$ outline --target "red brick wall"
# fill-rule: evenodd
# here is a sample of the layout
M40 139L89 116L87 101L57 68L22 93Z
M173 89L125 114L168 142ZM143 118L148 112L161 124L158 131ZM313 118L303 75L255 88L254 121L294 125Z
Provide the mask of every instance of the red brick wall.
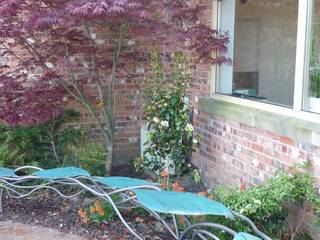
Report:
M138 64L132 67L132 71L129 76L127 75L117 78L117 81L115 85L116 111L115 119L116 125L120 129L115 133L114 146L114 165L116 172L120 172L123 170L118 166L125 167L126 169L131 167L131 161L140 155L140 127L141 113L143 109L142 104L141 104L143 96L138 97L139 86L135 83L140 83L143 76L141 73L145 69ZM70 101L67 108L71 108L79 112L81 116L79 122L71 123L67 125L80 125L89 130L89 132L91 139L97 142L103 142L101 131L97 126L94 119L79 102ZM90 96L98 96L96 85L92 84L87 86L90 92ZM96 108L101 119L103 122L103 115L102 110L98 111L100 107L97 103Z
M241 181L247 186L259 184L275 173L277 169L287 169L297 163L302 163L309 160L314 164L312 170L318 186L320 186L320 147L305 143L299 142L286 136L281 136L275 133L269 132L227 119L211 115L195 110L195 114L194 121L196 133L200 136L201 142L201 149L193 155L193 163L200 168L204 180L208 187L213 187L217 185L230 185L239 186ZM192 90L193 99L195 103L201 97L210 97L210 84L214 84L211 79L210 69L210 65L206 64L200 64L196 66L195 79L195 84ZM205 1L208 7L207 13L203 17L203 22L210 25L212 20L211 1ZM194 107L197 109L197 102Z
M142 53L141 59L145 59L138 62L124 63L130 67L126 68L127 72L120 73L122 76L118 77L115 88L116 104L117 102L116 113L116 124L119 126L126 126L129 122L131 125L115 135L115 153L114 157L115 159L114 166L122 166L130 167L133 159L140 156L140 131L141 121L143 118L143 101L139 101L140 110L136 115L134 121L129 120L135 110L135 106L137 102L137 92L140 86L137 89L136 83L144 83L145 76L148 75L149 69L149 63L145 61L146 57L144 57L152 51L156 47L154 46L146 46L136 41L135 46L136 50L140 49ZM210 65L200 64L195 67L195 78L194 87L191 92L196 95L205 92L209 95L209 77ZM73 104L82 114L81 120L81 124L86 127L92 129L92 137L97 140L102 140L98 129L95 128L94 122L90 115L82 108ZM207 7L207 9L201 17L201 22L210 26L211 26L212 16L212 0L193 0L194 4L200 4ZM172 54L176 49L170 49L166 46L156 46L158 50L163 56L164 66L165 69L170 67ZM191 58L195 57L193 52L186 52L185 55ZM114 172L116 173L122 169L117 167ZM94 89L94 86L88 86L93 89Z
M246 125L220 117L212 117L205 113L201 113L196 115L194 120L196 132L201 136L201 148L193 157L193 162L200 167L202 174L207 185L211 187L224 184L236 186L243 182L246 186L260 184L275 173L279 169L287 169L295 164L304 162L308 160L312 162L313 166L312 170L318 186L320 186L320 147L315 146L298 142L293 139Z

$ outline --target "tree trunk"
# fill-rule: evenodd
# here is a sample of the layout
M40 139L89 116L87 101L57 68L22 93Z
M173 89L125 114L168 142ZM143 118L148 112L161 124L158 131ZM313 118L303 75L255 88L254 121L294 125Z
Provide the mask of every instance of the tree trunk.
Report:
M107 143L106 146L108 154L107 155L105 164L105 168L108 175L112 174L111 173L113 160L114 156L113 158L113 141L110 141L110 143Z

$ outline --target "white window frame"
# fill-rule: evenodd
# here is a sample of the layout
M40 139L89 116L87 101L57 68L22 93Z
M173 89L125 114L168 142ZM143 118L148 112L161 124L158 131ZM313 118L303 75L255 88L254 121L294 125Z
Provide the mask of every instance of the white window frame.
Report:
M312 0L299 0L297 40L296 59L295 74L294 97L294 103L292 108L280 106L272 104L225 95L218 93L216 88L217 82L219 78L218 73L219 66L211 66L211 83L210 87L212 99L220 100L236 104L243 105L250 107L267 111L274 113L309 121L320 123L320 114L303 111L303 99L305 91L304 83L307 78L306 68L308 63L308 52L307 45L309 37L310 28L312 24L307 24L310 22L312 14ZM212 23L212 27L216 29L220 29L219 27L222 20L221 17L221 5L224 0L213 0Z

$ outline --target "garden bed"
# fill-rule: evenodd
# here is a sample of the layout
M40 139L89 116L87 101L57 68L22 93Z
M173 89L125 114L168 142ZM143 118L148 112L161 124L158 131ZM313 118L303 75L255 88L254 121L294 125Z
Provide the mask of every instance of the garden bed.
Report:
M4 196L4 213L0 215L0 221L11 221L34 225L39 225L56 229L62 232L77 234L92 240L123 240L121 239L130 240L135 238L130 234L119 220L101 224L93 223L85 224L78 214L78 210L90 203L93 199L82 197L78 197L71 200L67 200L63 199L56 194L46 192L36 195L32 198L26 198L19 200L13 199L11 201L7 195ZM137 231L140 234L147 237L146 239L161 240L167 240L172 238L165 234L163 229L159 228L162 225L157 224L152 218L148 217L141 218L138 216L131 216L125 215L126 219Z

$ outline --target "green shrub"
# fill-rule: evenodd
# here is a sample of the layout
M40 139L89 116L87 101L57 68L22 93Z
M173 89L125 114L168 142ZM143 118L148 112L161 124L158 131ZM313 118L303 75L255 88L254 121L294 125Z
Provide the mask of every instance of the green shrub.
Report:
M92 223L112 222L112 221L116 220L117 216L117 215L111 204L105 201L96 200L93 204L91 204L83 209L78 210L79 215L82 219L85 224Z
M153 84L152 95L150 100L146 105L146 109L148 128L148 133L146 145L147 146L144 152L143 167L151 170L158 174L167 169L174 169L177 175L188 169L188 165L187 161L191 153L198 145L198 141L193 138L194 129L191 120L192 107L188 100L188 90L192 76L186 60L181 53L175 53L175 62L172 66L170 73L168 77L169 83L167 83L163 73L162 67L159 62L157 53L153 51L151 67L153 74L152 80Z
M67 128L63 127L66 122L77 120L79 114L73 111L66 111L63 115L58 118L44 124L30 127L21 126L11 127L0 125L0 165L13 167L25 165L30 165L48 168L62 166L64 166L64 157L68 152L68 147L79 143L85 137L86 133L85 129L72 127Z
M24 127L20 126L16 127L10 127L0 126L0 164L7 166L14 166L29 165L40 166L50 161L51 157L50 144L45 137L47 133L44 126L28 127Z
M301 224L305 219L303 213L299 219L295 216L291 216L293 207L301 210L299 211L308 211L311 207L316 213L320 214L320 199L311 174L303 172L296 172L292 174L280 171L274 178L272 178L262 185L250 188L244 191L230 188L219 188L211 192L211 196L215 199L223 203L230 208L252 219L258 226L275 239L287 240L288 239L298 239L299 234L303 234L303 229ZM243 227L243 225L238 223L228 223L231 224L236 224L236 227Z
M108 154L104 145L96 143L86 141L76 145L69 145L68 150L69 148L69 154L65 156L64 163L65 161L65 165L70 165L82 167L90 172L90 174L98 176L102 176L106 175L106 171L105 164Z

